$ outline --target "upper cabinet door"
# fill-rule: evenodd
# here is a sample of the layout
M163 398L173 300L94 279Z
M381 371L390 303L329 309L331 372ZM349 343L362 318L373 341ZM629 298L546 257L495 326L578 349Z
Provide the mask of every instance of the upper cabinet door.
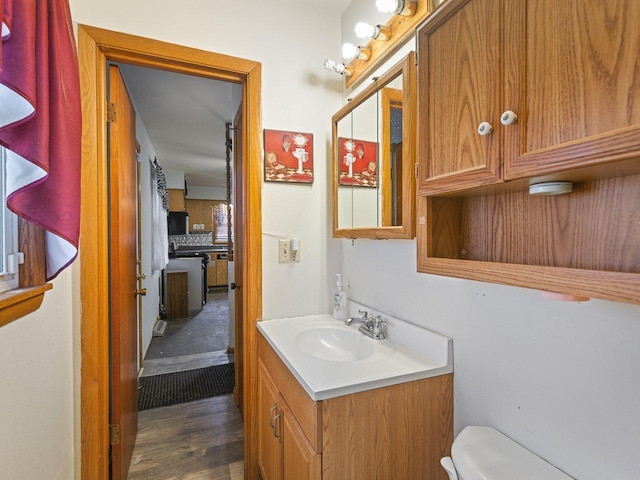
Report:
M526 177L635 157L640 147L640 3L636 0L576 0L568 1L546 0L511 0L505 3L505 99L502 109L514 111L519 117L516 123L501 127L507 137L505 144L505 180Z
M419 194L434 194L476 187L501 181L500 162L500 131L495 123L499 120L502 91L501 16L503 1L487 0L452 1L441 6L437 14L426 21L418 31L418 69L419 97L418 114L419 148Z

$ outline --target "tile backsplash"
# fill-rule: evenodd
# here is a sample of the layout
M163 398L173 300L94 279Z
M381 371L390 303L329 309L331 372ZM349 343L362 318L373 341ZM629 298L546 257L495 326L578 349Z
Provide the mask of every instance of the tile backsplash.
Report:
M196 246L213 245L213 236L211 231L201 231L197 233L193 233L185 235L169 235L169 242L175 242L176 247L185 246Z

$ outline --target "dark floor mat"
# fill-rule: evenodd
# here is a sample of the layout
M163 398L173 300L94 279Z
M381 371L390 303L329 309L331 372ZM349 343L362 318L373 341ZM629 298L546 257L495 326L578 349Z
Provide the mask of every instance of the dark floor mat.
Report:
M150 376L140 378L140 386L138 400L138 409L142 410L155 408L202 399L204 398L232 393L234 385L234 363L230 363L197 369Z

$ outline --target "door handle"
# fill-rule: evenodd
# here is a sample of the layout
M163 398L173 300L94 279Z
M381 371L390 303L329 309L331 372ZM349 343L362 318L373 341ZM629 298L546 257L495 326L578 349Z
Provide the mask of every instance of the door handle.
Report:
M135 294L137 295L146 296L147 292L147 289L145 288L139 288L141 289L136 289Z

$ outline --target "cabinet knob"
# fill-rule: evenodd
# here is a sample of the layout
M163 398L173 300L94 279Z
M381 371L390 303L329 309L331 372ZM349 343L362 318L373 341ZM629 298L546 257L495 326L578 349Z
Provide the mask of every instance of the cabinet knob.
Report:
M510 125L516 123L518 118L516 114L512 111L510 110L506 110L501 116L500 120L502 125L506 125L504 126Z
M483 136L491 134L493 132L493 128L491 124L487 122L482 122L478 127L477 131L479 135Z

